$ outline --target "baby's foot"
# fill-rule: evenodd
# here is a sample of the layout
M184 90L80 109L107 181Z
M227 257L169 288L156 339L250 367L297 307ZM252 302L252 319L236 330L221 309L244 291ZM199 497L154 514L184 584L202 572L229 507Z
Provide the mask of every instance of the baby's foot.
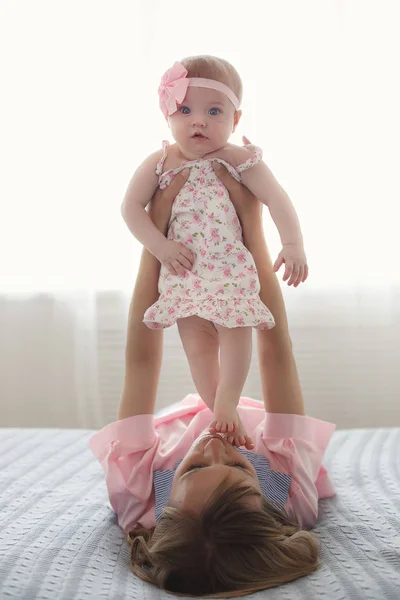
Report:
M214 419L210 425L210 429L213 428L215 432L220 433L232 433L237 431L238 425L238 416L237 411L235 406L225 405L227 406L214 407Z
M227 441L236 447L245 446L246 449L250 450L254 449L254 444L250 436L248 436L243 424L239 416L238 417L238 428L234 435L227 435Z
M237 447L244 446L249 450L254 449L254 444L250 436L248 436L243 424L239 416L237 414L238 423L238 427L234 435L230 434L226 435L226 438L228 442ZM215 421L210 424L209 429L210 433L217 433L214 425Z

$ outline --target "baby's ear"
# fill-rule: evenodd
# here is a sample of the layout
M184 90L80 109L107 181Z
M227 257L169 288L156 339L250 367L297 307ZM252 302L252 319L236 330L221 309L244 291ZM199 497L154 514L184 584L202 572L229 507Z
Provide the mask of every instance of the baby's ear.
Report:
M242 115L242 111L240 109L239 111L235 111L234 118L233 127L232 132L234 132L239 122Z

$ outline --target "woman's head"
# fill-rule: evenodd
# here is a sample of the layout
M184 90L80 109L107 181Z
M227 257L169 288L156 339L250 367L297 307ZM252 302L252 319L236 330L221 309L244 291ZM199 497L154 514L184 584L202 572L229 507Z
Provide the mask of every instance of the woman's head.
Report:
M183 595L222 597L234 597L281 584L310 573L318 567L318 545L312 534L301 530L262 496L256 474L251 464L238 451L223 440L207 435L197 439L176 471L169 502L155 528L145 530L139 527L128 534L128 540L131 545L131 563L134 573L143 579L161 588ZM242 467L234 465L241 462ZM198 464L194 470L189 469Z
M205 87L188 87L186 95L176 111L168 116L168 121L173 137L186 155L191 158L196 158L217 150L225 144L236 127L241 117L241 111L236 109L228 97L223 92ZM239 75L234 67L228 62L217 57L204 55L185 58L180 63L188 72L186 77L214 80L227 86L235 95L240 103L242 98L242 83Z
M256 472L251 462L244 457L236 448L226 441L225 436L218 434L211 434L207 432L199 437L195 441L176 470L174 477L170 496L169 505L190 514L198 515L208 502L213 492L223 480L229 485L236 484L246 485L253 488L253 494L246 496L243 500L246 504L256 510L260 510L262 496Z

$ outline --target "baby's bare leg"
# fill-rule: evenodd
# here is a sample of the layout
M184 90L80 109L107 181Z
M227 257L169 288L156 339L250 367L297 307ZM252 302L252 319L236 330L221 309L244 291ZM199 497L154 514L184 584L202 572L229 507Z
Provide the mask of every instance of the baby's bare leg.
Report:
M178 329L189 364L194 383L200 396L212 411L214 407L215 396L219 379L219 364L218 360L219 344L218 333L212 323L196 316L177 320Z
M220 340L220 377L215 399L214 414L214 418L216 422L215 429L223 433L236 431L238 426L237 406L247 377L250 365L252 349L252 327L227 328L216 325Z

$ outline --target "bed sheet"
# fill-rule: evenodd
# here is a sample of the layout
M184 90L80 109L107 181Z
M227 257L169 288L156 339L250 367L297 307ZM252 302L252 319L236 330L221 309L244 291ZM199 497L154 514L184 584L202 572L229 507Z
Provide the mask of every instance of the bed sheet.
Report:
M21 600L100 600L170 600L171 596L143 582L134 576L129 567L129 549L108 500L103 470L86 445L93 430L4 428L0 433L0 599L17 598ZM333 434L324 463L330 473L337 492L336 497L320 500L318 521L315 530L321 542L321 567L311 575L285 585L248 596L252 598L274 600L326 599L331 600L376 600L400 598L400 428L339 430Z

